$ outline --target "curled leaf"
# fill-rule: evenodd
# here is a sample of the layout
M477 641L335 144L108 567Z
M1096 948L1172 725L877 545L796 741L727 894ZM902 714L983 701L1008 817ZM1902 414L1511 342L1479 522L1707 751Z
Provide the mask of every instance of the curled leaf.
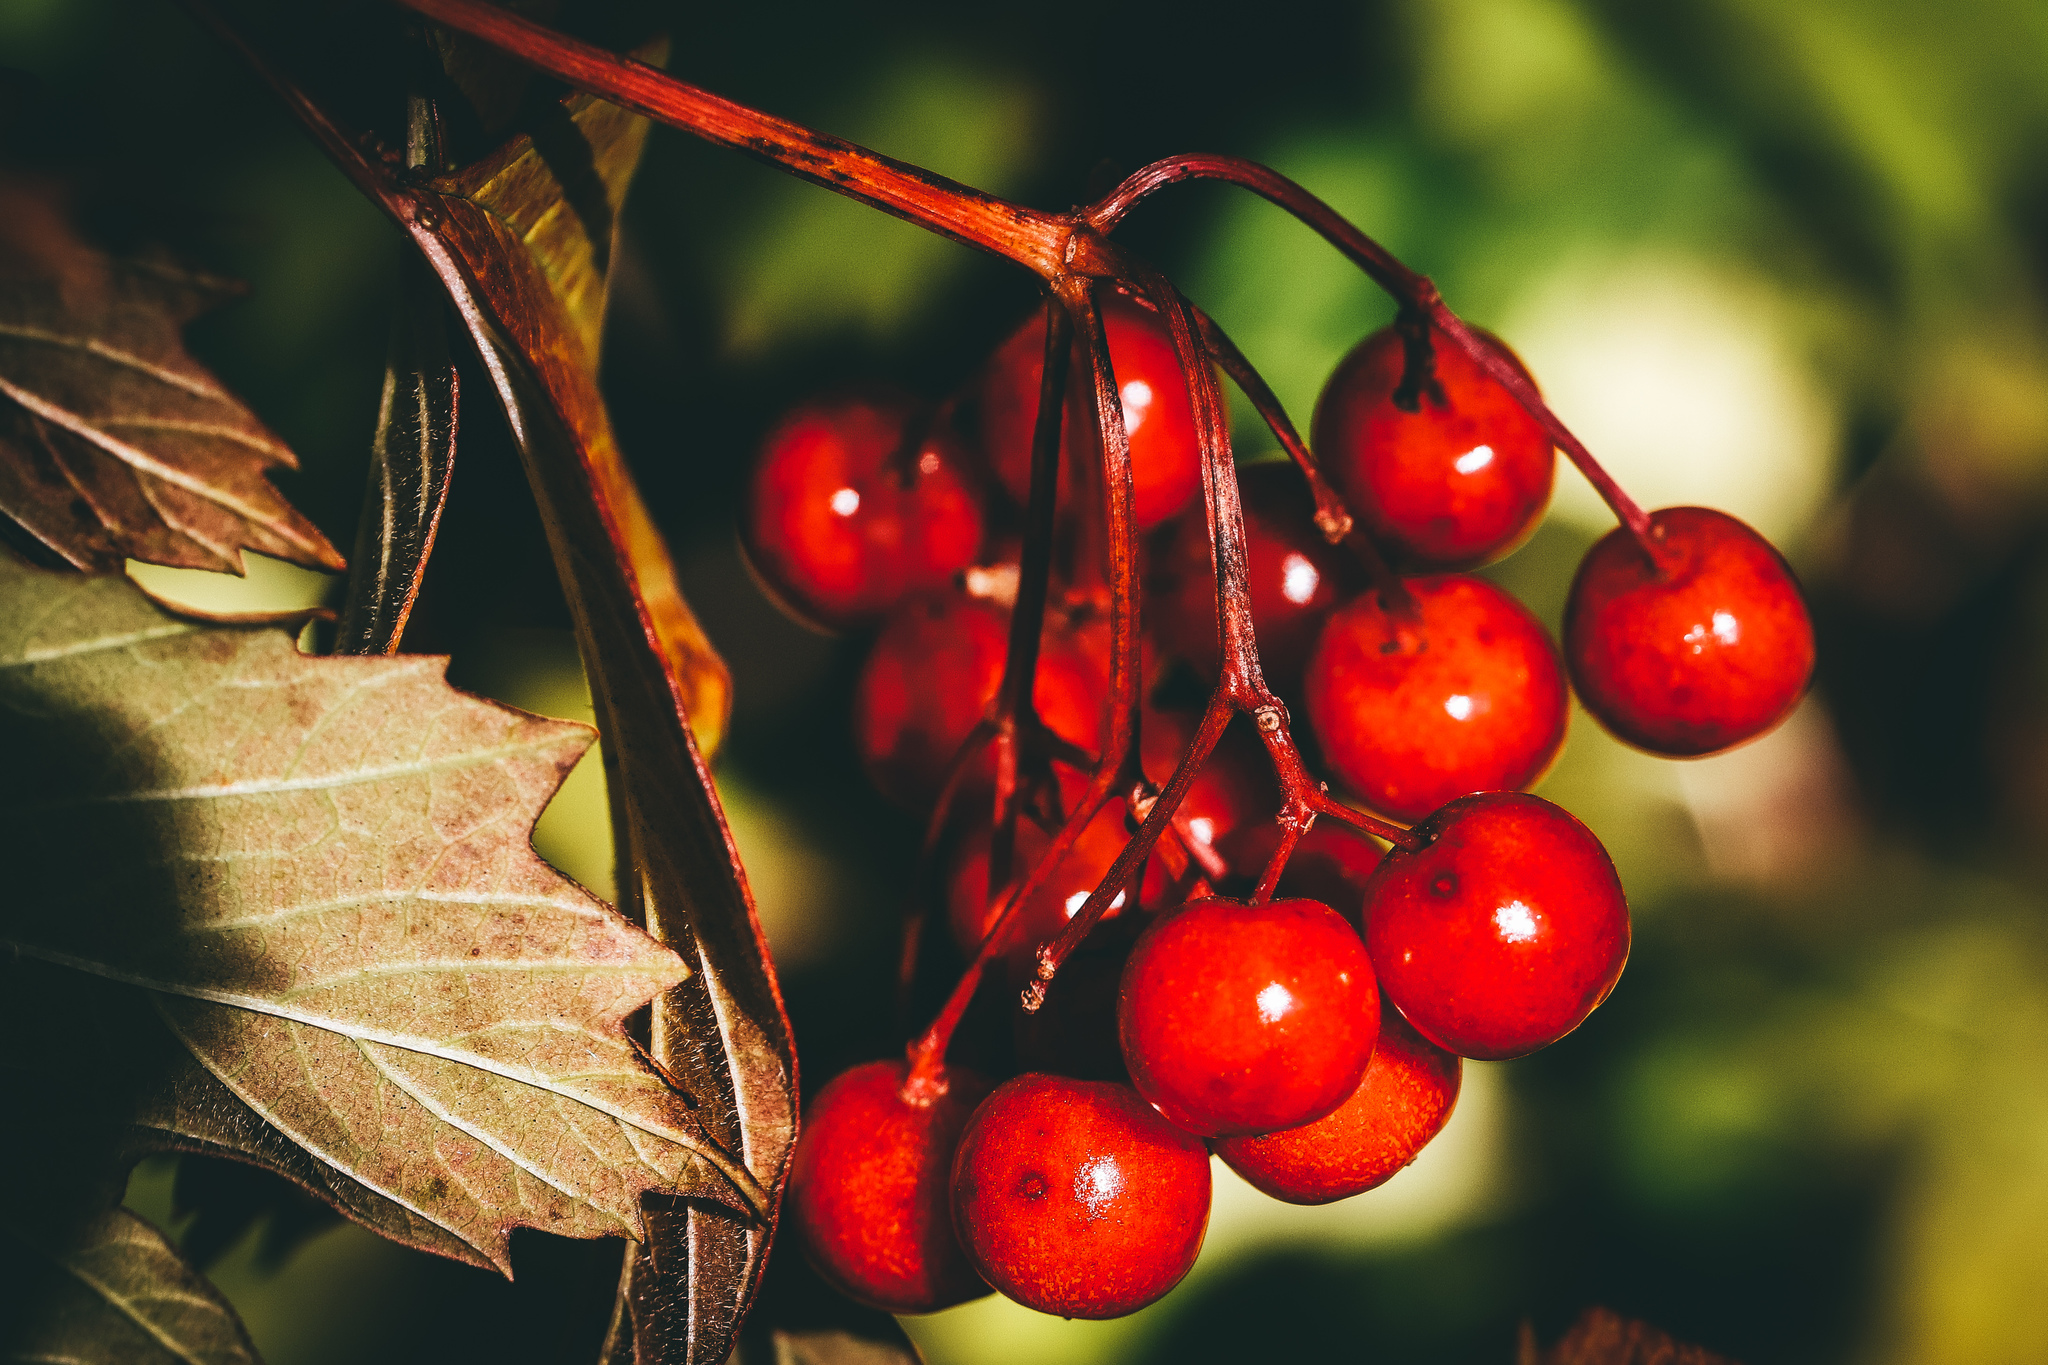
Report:
M178 1254L155 1228L124 1209L113 1209L71 1226L57 1227L0 1215L0 1278L12 1307L0 1316L0 1359L22 1362L63 1362L67 1365L257 1365L257 1356L240 1321L212 1285Z
M130 557L154 563L241 573L243 548L310 566L339 570L345 563L321 533L285 500L267 478L270 469L297 467L294 454L183 350L182 324L236 292L223 282L157 262L112 259L72 237L51 200L18 183L0 183L0 509L63 559L82 569L111 569Z

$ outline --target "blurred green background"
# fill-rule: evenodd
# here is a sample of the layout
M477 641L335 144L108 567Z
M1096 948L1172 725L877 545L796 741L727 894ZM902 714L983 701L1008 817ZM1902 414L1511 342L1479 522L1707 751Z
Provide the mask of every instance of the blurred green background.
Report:
M1120 1324L1065 1324L992 1299L909 1325L939 1365L1276 1358L1503 1363L1525 1318L1547 1339L1599 1302L1746 1361L1997 1365L2048 1359L2048 229L2048 7L2037 0L1671 0L1374 0L1273 10L1119 3L1038 11L889 1L865 6L641 6L617 23L672 32L679 75L995 191L1051 207L1084 199L1092 179L1177 150L1239 152L1287 171L1437 279L1451 304L1517 346L1562 414L1646 504L1710 501L1753 521L1786 548L1809 585L1822 635L1820 684L1791 724L1745 751L1684 765L1634 755L1581 718L1544 793L1586 818L1616 855L1638 918L1634 959L1611 1001L1565 1044L1511 1065L1471 1065L1455 1120L1417 1165L1380 1191L1331 1209L1290 1210L1224 1184L1202 1264L1169 1300ZM888 1005L893 925L916 831L866 794L846 734L847 689L862 647L789 626L755 591L735 552L734 502L756 440L782 409L824 385L873 377L945 394L1031 306L1031 281L999 264L669 131L656 131L622 226L604 377L622 440L739 690L720 781L776 948L811 1083L895 1045ZM341 546L351 544L399 242L248 78L171 5L129 0L6 0L0 9L7 156L73 178L81 220L112 245L158 240L253 285L249 299L195 326L194 346L305 458L287 489ZM589 1360L602 1327L617 1251L521 1233L518 1287L400 1250L216 1170L141 1167L130 1202L176 1227L244 1313L269 1362ZM481 404L470 406L449 516L413 643L451 653L457 681L537 710L589 716L563 609L513 460ZM1141 209L1127 233L1230 329L1300 420L1337 357L1391 311L1333 252L1264 204L1212 187L1186 187ZM1606 518L1569 470L1542 533L1494 572L1555 623L1573 564ZM584 769L542 823L542 852L602 886L601 791ZM291 7L331 76L364 61L385 11L335 0ZM331 584L263 564L247 585L171 583L170 592L316 600ZM173 1213L175 1181L208 1212Z

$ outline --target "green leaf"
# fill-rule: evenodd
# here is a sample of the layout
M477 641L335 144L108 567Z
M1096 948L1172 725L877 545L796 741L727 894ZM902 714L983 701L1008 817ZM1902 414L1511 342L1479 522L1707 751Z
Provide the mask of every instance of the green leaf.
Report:
M268 481L270 469L297 467L294 455L183 350L182 324L238 292L225 283L154 261L112 259L75 239L50 200L18 184L0 182L0 509L60 557L83 569L113 569L130 557L172 566L241 572L243 548L326 570L345 567L339 553Z
M548 867L530 849L531 823L589 740L589 731L471 698L446 686L440 658L307 658L282 630L206 627L163 612L124 579L51 573L0 560L0 739L15 779L0 815L0 856L16 878L0 911L0 944L25 956L143 989L156 1015L239 1109L187 1101L164 1119L199 1141L258 1156L245 1110L360 1188L447 1233L404 1238L440 1251L457 1238L476 1260L505 1268L509 1229L528 1224L571 1235L640 1234L640 1195L673 1190L752 1214L766 1203L758 1184L642 1058L623 1028L626 1017L691 974L679 957Z
M15 1305L0 1325L0 1360L67 1365L257 1365L258 1358L240 1321L214 1288L152 1226L125 1210L114 1209L62 1230L0 1215L0 1277Z

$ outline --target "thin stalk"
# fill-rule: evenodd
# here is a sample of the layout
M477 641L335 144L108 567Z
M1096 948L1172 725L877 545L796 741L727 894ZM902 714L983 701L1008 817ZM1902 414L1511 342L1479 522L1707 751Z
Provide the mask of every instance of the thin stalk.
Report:
M1011 878L1017 805L1017 756L1020 732L1034 737L1043 730L1035 709L1034 690L1050 581L1051 555L1055 527L1064 393L1073 326L1064 308L1048 305L1041 388L1035 421L1018 597L1012 609L1003 677L996 696L997 774L985 903L992 902Z
M1385 610L1411 621L1419 617L1419 610L1398 573L1391 566L1367 532L1359 525L1321 471L1319 464L1274 393L1227 334L1207 314L1195 309L1202 336L1218 363L1245 394L1306 479L1317 504L1316 523L1328 542L1347 544L1364 569Z
M1107 234L1142 200L1165 186L1192 180L1219 180L1246 188L1275 204L1320 234L1405 307L1419 311L1517 399L1580 470L1655 564L1662 563L1648 517L1544 402L1534 385L1504 357L1488 347L1445 305L1431 280L1413 271L1317 197L1273 170L1238 158L1197 154L1163 159L1139 170L1080 216L1099 233Z
M920 168L709 93L637 61L566 36L484 0L396 0L405 8L504 50L570 86L720 145L749 154L800 177L956 240L1022 264L1048 279L1066 268L1070 220L1011 203Z

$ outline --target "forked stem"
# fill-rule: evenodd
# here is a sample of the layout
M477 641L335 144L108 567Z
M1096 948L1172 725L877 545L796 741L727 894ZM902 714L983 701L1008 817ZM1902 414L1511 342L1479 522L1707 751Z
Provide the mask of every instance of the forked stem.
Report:
M1140 169L1080 216L1095 230L1106 235L1142 200L1165 186L1192 180L1217 180L1238 185L1272 202L1318 233L1361 268L1403 307L1418 311L1509 392L1571 459L1656 566L1662 562L1648 517L1551 410L1526 376L1479 338L1442 300L1433 282L1409 268L1313 194L1269 168L1234 157L1194 154L1167 158Z

